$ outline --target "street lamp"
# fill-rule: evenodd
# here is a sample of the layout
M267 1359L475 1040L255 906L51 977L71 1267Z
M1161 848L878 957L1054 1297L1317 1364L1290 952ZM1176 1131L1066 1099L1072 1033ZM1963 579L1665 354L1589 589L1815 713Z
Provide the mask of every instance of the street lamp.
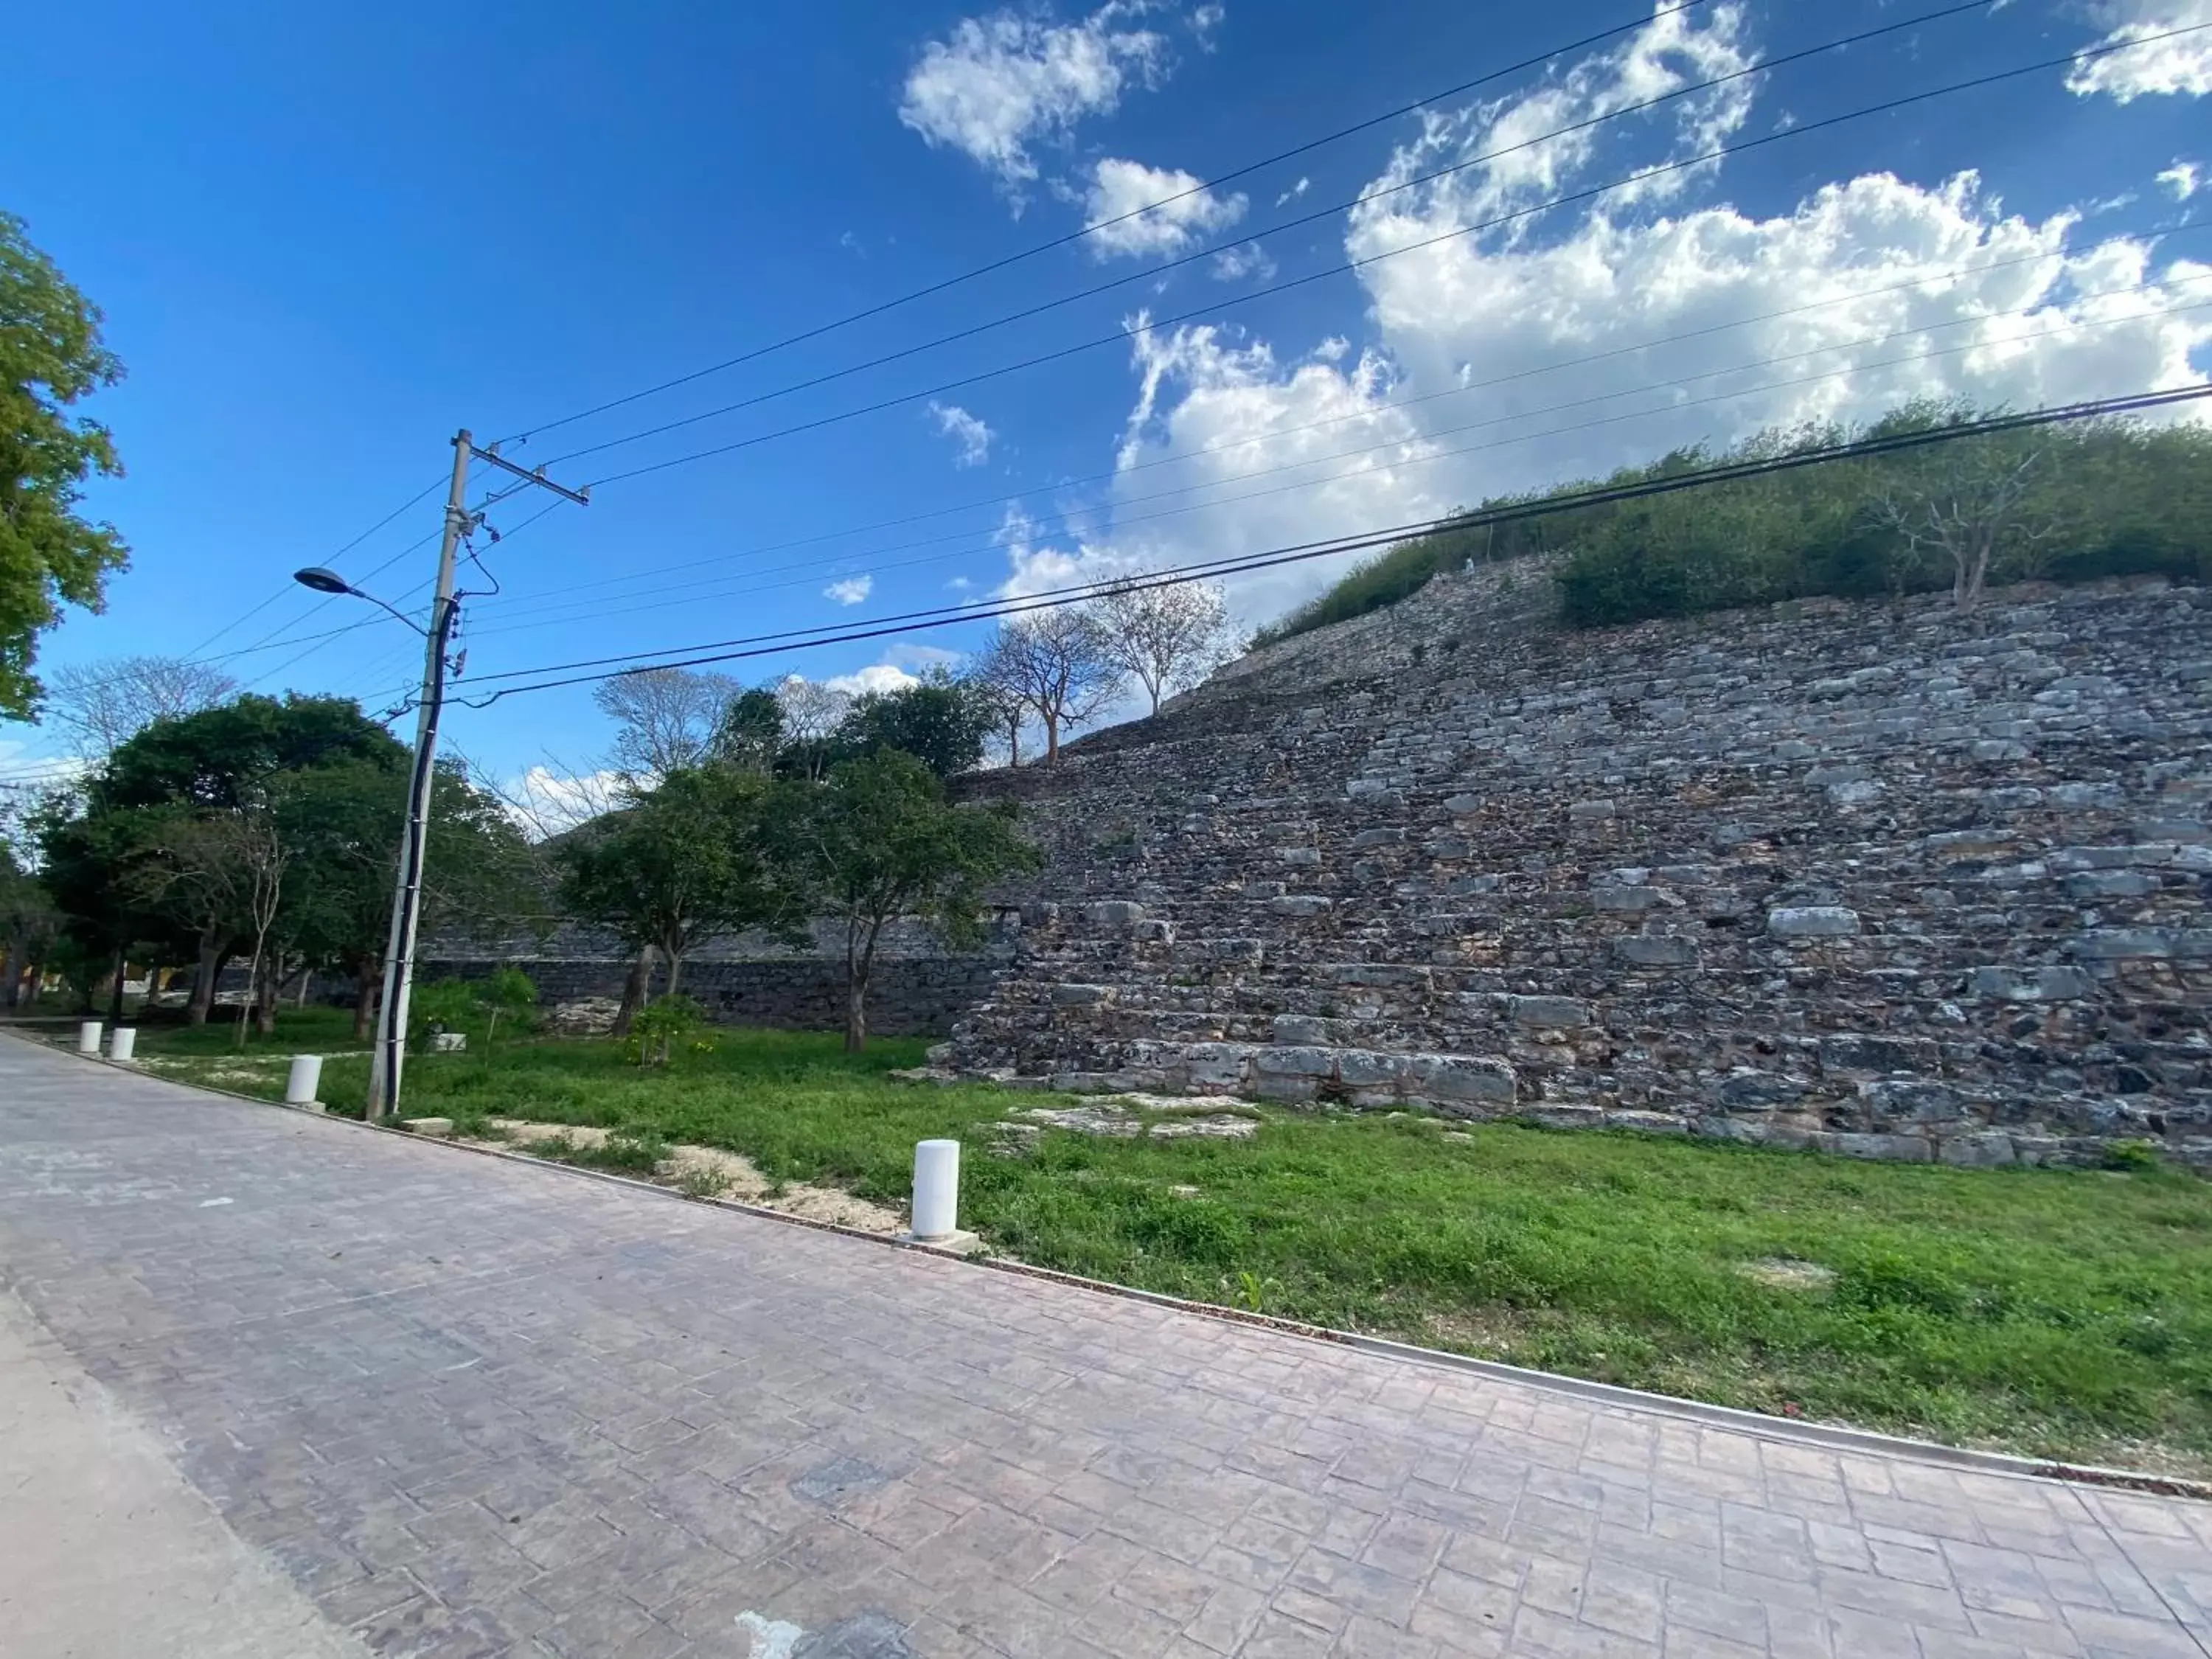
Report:
M456 464L430 624L426 628L386 602L355 586L327 568L310 567L295 572L295 580L318 592L366 599L426 636L427 649L416 738L411 765L407 817L400 852L365 1116L371 1122L394 1115L398 1105L434 772L434 756L447 674L447 651L461 598L454 590L454 549L468 521L459 504L471 451L465 432L456 441Z

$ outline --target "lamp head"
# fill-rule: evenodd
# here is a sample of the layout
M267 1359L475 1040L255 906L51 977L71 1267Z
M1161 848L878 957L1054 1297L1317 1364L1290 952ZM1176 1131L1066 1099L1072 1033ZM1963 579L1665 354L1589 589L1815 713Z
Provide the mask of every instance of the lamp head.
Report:
M309 567L295 572L295 580L302 585L320 592L335 595L349 593L354 591L347 581L332 570L320 567Z

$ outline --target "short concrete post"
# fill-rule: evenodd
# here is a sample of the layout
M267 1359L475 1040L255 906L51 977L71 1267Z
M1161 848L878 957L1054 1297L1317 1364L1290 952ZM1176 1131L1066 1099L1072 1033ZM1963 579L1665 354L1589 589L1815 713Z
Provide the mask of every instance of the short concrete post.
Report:
M109 1042L109 1059L118 1063L133 1063L135 1055L136 1028L118 1026L111 1032Z
M316 1104L323 1057L314 1054L295 1055L291 1060L283 1103L289 1106L311 1106Z
M81 1024L78 1035L77 1051L80 1054L97 1056L100 1052L102 1024L100 1021L87 1021Z
M914 1179L911 1228L914 1238L926 1242L948 1239L956 1232L960 1144L955 1139L930 1139L917 1143Z

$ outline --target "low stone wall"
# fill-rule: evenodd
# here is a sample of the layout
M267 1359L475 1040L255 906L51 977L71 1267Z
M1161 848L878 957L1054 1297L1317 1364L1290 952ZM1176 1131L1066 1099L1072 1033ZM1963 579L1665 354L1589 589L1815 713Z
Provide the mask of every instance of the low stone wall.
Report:
M679 989L701 1002L716 1024L807 1030L842 1030L846 991L842 963L817 957L788 957L758 960L704 959L685 963ZM882 1036L943 1036L988 993L1001 964L987 957L908 957L879 962L874 970L866 1006L870 1030ZM546 1007L585 999L620 997L629 965L618 959L543 959L518 956L498 961L479 958L430 958L422 963L419 982L447 978L482 979L502 966L518 967L532 979ZM665 984L665 968L655 984Z

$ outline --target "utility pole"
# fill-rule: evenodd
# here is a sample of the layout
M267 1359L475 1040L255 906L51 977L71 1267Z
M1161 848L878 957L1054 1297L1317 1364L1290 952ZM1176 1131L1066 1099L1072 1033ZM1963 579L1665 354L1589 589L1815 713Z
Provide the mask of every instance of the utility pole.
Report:
M395 1116L398 1107L434 784L435 751L448 670L448 651L462 596L455 592L456 555L462 540L482 520L466 507L467 477L473 459L481 459L581 505L588 505L588 489L571 490L498 456L496 446L477 452L465 428L453 438L454 459L442 536L428 641L405 827L403 835L385 966L378 1040L373 1051L367 1115L371 1122Z

